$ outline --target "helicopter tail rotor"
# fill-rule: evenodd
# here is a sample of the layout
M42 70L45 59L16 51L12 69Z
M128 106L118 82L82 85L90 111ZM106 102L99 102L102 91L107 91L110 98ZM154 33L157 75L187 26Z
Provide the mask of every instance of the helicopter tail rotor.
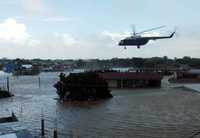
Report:
M181 34L177 33L177 29L179 28L175 27L173 33L174 31L174 36L177 37L181 36L179 35Z

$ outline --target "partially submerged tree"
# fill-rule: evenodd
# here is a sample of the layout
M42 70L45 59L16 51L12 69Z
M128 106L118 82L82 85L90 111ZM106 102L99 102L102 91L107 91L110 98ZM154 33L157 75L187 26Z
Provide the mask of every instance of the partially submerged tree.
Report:
M112 96L109 89L108 90L108 85L106 81L101 78L100 78L98 74L93 72L87 72L83 73L72 73L67 76L64 75L66 74L61 73L60 75L60 79L54 86L57 90L57 94L58 94L61 100L78 101L93 101L102 99L111 98Z

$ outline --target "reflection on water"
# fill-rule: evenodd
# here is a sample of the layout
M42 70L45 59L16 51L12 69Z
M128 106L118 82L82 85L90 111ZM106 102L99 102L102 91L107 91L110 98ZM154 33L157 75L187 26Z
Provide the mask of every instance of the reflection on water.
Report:
M40 121L42 113L43 112L45 120L46 132L48 135L52 135L54 127L58 129L59 137L65 137L73 135L77 135L83 137L132 137L137 138L143 137L150 138L160 137L167 138L188 137L200 129L200 96L198 93L194 93L179 89L164 89L166 88L159 89L127 90L112 90L114 97L111 99L90 104L86 103L81 104L79 103L74 104L58 102L55 98L57 98L56 89L52 86L58 79L58 73L40 73L41 82L41 86L39 89L38 76L10 77L10 84L11 90L15 95L15 97L7 99L0 100L0 106L1 110L0 114L8 114L9 111L14 111L17 115L22 123L35 135L40 134ZM1 75L0 82L3 85L6 80L6 76Z

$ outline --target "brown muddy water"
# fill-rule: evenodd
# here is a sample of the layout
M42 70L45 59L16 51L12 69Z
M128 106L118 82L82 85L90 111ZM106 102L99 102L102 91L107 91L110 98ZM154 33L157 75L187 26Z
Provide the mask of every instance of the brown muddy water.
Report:
M139 138L188 138L200 130L200 94L182 89L173 89L165 85L160 89L116 90L112 90L113 98L108 100L98 102L90 104L85 103L83 104L77 104L61 103L56 100L57 97L56 90L53 85L58 79L58 73L40 73L41 82L41 86L39 89L38 80L38 76L10 77L10 89L16 95L12 98L0 100L0 116L3 115L8 114L13 110L19 118L20 122L34 135L36 136L40 134L40 122L42 114L44 115L46 133L47 137L52 137L53 129L57 128L59 134L59 138L65 138L74 136L84 138L90 137L99 138L105 137L106 138L119 138L117 137L126 138L130 137ZM6 81L6 75L0 75L0 85L5 87Z

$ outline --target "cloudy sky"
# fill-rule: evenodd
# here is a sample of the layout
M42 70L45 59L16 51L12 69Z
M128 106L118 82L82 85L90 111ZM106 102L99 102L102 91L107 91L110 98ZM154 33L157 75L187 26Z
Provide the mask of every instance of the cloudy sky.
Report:
M0 18L0 58L4 57L11 58L36 58L53 59L57 58L68 59L78 59L101 58L101 59L117 57L121 58L130 57L151 57L156 56L181 57L185 56L200 57L200 7L199 9L200 2L197 0L188 1L188 0L125 0L100 0L102 1L86 0L79 1L71 0L0 0L0 7L1 11ZM140 49L133 47L129 47L125 50L117 45L118 41L131 33L131 25L134 25L138 31L164 25L168 26L160 31L151 32L152 35L169 35L176 27L177 34L173 39L161 40L151 42Z

